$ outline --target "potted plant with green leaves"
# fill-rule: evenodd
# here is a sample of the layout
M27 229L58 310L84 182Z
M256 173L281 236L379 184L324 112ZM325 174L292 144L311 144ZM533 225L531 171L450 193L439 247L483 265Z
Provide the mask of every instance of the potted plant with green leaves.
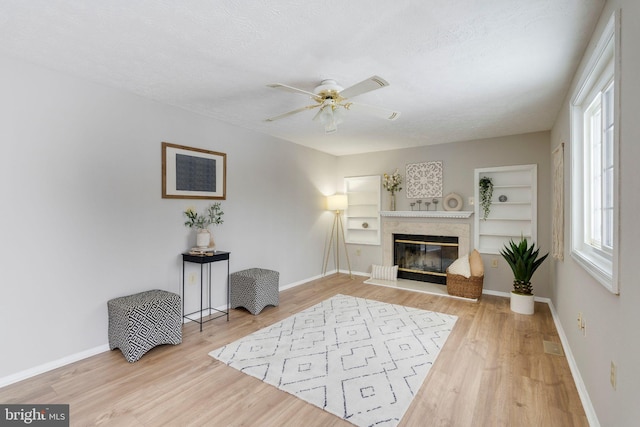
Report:
M514 277L510 305L512 311L522 314L534 314L534 298L531 280L534 273L544 261L548 255L539 256L539 248L535 249L535 242L529 246L528 241L522 236L518 244L511 239L503 248L500 252L509 265L513 272Z
M482 208L483 212L483 220L487 218L490 212L490 208L492 203L493 185L492 178L484 176L479 179L479 188L480 204Z
M206 210L204 214L199 214L193 210L195 208L189 207L184 213L188 220L184 223L188 228L197 228L196 245L199 248L213 249L214 245L213 237L208 229L209 225L219 225L225 221L221 217L225 214L222 210L220 201L210 205Z

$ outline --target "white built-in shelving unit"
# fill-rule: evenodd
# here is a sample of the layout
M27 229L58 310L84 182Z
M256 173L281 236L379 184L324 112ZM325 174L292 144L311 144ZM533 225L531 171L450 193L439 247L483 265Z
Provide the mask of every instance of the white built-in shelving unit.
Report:
M355 244L380 245L380 226L381 178L378 174L374 176L345 177L344 181L345 189L348 199L348 207L345 213L345 239L346 243Z
M532 165L524 165L475 169L474 179L475 193L474 237L475 245L479 252L490 254L499 254L504 245L512 239L517 242L523 236L530 242L535 242L537 237L537 165ZM492 179L493 185L493 194L490 212L488 216L484 218L479 195L479 180L483 177L488 177Z

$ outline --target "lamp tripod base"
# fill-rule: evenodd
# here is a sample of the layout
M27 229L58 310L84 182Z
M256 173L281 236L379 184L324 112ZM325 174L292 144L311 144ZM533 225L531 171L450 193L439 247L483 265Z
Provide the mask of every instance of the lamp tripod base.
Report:
M344 234L344 229L340 211L336 210L332 227L330 240L324 260L323 267L323 276L326 274L328 262L331 250L334 246L334 232L335 234L335 264L337 273L340 273L340 267L339 263L340 259L339 254L339 245L340 235L342 238L342 242L348 267L349 275L353 280L353 277Z

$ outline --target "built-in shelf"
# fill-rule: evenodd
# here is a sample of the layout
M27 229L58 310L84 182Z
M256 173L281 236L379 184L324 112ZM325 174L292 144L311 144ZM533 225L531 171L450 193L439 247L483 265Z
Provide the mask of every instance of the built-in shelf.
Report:
M422 218L468 218L472 216L474 212L472 211L381 211L379 216L386 217L399 217Z
M348 177L344 178L345 187L345 191L348 197L348 207L345 211L345 242L351 244L380 245L380 219L379 215L380 205L380 199L381 177L377 175L375 176L370 176Z
M501 249L511 240L518 241L522 236L530 241L536 242L536 233L537 165L519 165L515 166L484 168L475 170L475 199L479 201L479 180L483 177L491 178L493 183L493 195L490 213L487 218L483 218L483 212L479 202L475 206L474 232L474 239L475 247L482 253L499 254Z

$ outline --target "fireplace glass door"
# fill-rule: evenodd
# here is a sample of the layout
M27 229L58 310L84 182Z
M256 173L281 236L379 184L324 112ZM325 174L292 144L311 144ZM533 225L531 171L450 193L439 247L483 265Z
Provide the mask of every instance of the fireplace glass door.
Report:
M394 264L398 266L398 277L408 279L442 284L446 284L446 270L458 257L458 238L447 236L429 236L398 234L394 234Z

